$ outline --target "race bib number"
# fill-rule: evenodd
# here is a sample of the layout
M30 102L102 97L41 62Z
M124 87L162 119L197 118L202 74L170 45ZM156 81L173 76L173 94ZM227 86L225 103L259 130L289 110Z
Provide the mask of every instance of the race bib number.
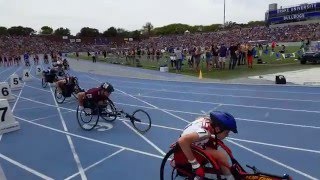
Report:
M199 137L199 139L200 141L206 139L210 137L210 135L208 131L203 129L198 130L196 131Z

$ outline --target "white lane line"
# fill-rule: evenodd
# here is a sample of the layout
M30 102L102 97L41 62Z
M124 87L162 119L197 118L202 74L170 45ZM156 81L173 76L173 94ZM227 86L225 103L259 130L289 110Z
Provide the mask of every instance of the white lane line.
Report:
M252 119L248 119L236 117L235 118L240 121L245 121L259 123L271 124L278 125L290 126L294 127L309 128L316 129L320 129L320 127L316 126L312 126L296 124L284 123L268 121L256 120ZM209 114L207 113L211 111L205 112L206 111L201 111L201 113L190 112L184 111L175 110L167 109L163 109L163 110L171 112L186 114L196 115L200 115L198 116ZM144 106L136 105L121 103L114 103L116 104L128 106L135 107L150 109L158 110L156 108ZM218 106L221 107L222 105ZM217 106L215 109L218 108Z
M16 105L19 100L21 96L21 94L25 85L25 84L24 82L20 91L14 104L12 110L12 112L14 112Z
M201 89L215 90L232 91L237 91L235 92L243 91L254 92L265 93L263 92L272 93L276 93L295 94L302 94L319 95L320 93L303 92L297 91L281 91L271 90L251 89L247 89L243 88L242 90L241 86L243 86L243 84L234 84L214 83L210 83L210 82L206 84L208 85L213 84L221 84L225 85L232 86L236 85L237 87L236 88L230 87L226 88L212 87L198 87ZM152 84L152 85L164 87L177 87L187 89L194 88L194 85L181 85L183 84L175 85L177 84L168 85L159 81L159 84ZM136 84L140 84L150 86L150 83L136 82L134 80L130 81L127 81L116 79L116 82L123 84L129 84L131 83ZM252 85L244 85L246 86L262 86L260 85L250 84ZM302 88L300 87L305 88L302 86L297 86L295 87ZM204 84L202 83L197 83L198 84ZM313 88L318 88L316 87L310 87ZM190 82L192 83L196 83L196 82ZM308 87L306 88L311 88L309 87ZM278 85L277 88L279 87Z
M150 153L134 149L118 145L94 139L79 135L64 131L40 124L33 122L30 121L20 117L16 116L13 116L16 118L22 121L24 121L31 124L47 129L63 134L68 135L82 139L97 143L114 147L119 148L123 148L126 150L137 153L153 157L161 159L163 158L163 156L157 155Z
M45 119L57 116L60 116L56 114L54 115L52 115L44 117L38 118L31 121L33 122ZM64 114L72 112L74 111L66 111L68 112L63 112L60 114Z
M23 67L19 67L16 71L13 71L15 72L11 74L14 74ZM8 79L11 77L9 75L8 78L4 80L5 82L9 80ZM1 73L0 72L0 74L1 74Z
M257 120L234 117L238 120L241 121L245 121L252 122L269 124L280 125L288 126L305 128L320 129L320 127L316 126L312 126L296 124L292 124L276 122L266 121ZM162 109L169 112L181 113L185 114L198 115L200 116L204 114L200 113L191 112L174 110L167 109ZM124 105L128 106L144 108L149 109L159 110L159 108L149 107L144 106L127 104L123 103L114 103L117 104ZM25 99L25 100L41 104L52 107L56 107L56 106L38 101L23 97L20 97L20 99ZM61 109L68 110L76 112L77 111L72 109L61 107L59 108Z
M29 98L21 97L19 98L24 99L25 99L25 100L40 104L45 105L50 107L54 107L57 108L57 106L50 104L35 100ZM76 110L71 109L62 107L58 107L61 109L68 110L76 112Z
M320 102L320 100L311 100L299 99L281 98L268 97L258 96L250 96L234 95L209 93L191 92L180 91L168 90L160 89L144 88L140 88L129 86L121 86L121 87L133 89L145 90L152 91L147 93L158 92L163 92L174 93L183 94L202 95L210 96L227 97L242 98L255 99L272 100L285 101L289 101L306 102ZM145 95L147 94L142 94Z
M0 72L0 74L1 74L13 68L11 67L10 67L6 69L5 70Z
M311 128L319 129L320 127L312 126L306 126L293 124L291 125L280 123L275 123L263 121L253 120L248 120L253 122L257 121L259 123L267 123L276 124L292 126L300 127ZM166 129L174 130L178 131L182 131L182 129L176 128L165 126L160 125L152 124L152 127L158 127ZM299 148L285 146L270 144L270 146L279 147L283 147L288 149L292 149L299 150L303 151L303 149ZM64 109L72 112L76 112L76 110L65 108L59 107L62 109ZM41 104L47 105L49 106L56 107L56 106L45 103L39 102ZM315 150L311 150L305 149L306 152L318 152ZM263 143L255 141L250 141L253 142L265 145L267 145L267 143ZM201 115L203 114L197 113L189 113L192 114ZM182 112L178 111L181 113L188 113L186 112ZM242 119L238 118L236 119L240 120ZM123 120L123 119L121 120L126 121L128 120ZM247 140L242 140L245 141L249 141ZM245 121L247 121L246 119Z
M18 111L30 110L35 109L48 108L48 107L41 105L43 106L36 106L32 107L24 108L15 109L16 113ZM30 100L25 100L22 102L28 101ZM22 101L21 99L20 104Z
M82 180L87 180L87 178L83 169L82 165L80 161L80 159L75 149L75 147L70 136L68 135L66 135L67 139L69 144L74 158L78 168ZM54 100L57 110L59 114L60 119L63 126L64 131L68 132L68 130L64 119L62 115L59 107L56 101L55 102L55 97L54 92L53 92L51 87L50 86L50 90Z
M255 120L247 119L239 118L235 118L238 120L242 121L246 121L258 123L272 124L277 125L291 126L295 127L308 128L316 129L320 129L320 127L316 126L310 126L306 125L294 124L287 123L273 122L267 121Z
M313 177L311 176L306 174L300 171L293 168L291 168L291 170L295 170L294 171L302 173L308 176ZM277 161L272 159L275 164L276 163L281 163ZM263 155L265 157L269 159L270 161L271 158L268 157ZM133 97L136 98L134 96L130 95L128 95ZM241 146L245 148L247 147L245 147L241 145L239 146ZM252 150L248 148L246 149L248 150ZM141 99L135 98L138 100L139 100ZM224 105L226 104L218 103ZM182 119L180 116L179 119ZM281 164L285 166L287 165ZM289 166L288 166L286 167L291 167ZM94 78L93 80L95 80ZM142 99L141 101L143 101ZM229 141L231 141L230 139ZM148 104L149 106L149 103Z
M43 80L39 78L32 75L31 75L33 78L39 81L41 81Z
M39 177L43 179L49 180L53 180L53 178L47 176L41 173L36 171L36 170L30 168L12 159L0 153L0 158L1 158L21 168Z
M154 109L159 109L159 110L164 112L174 117L175 117L180 120L185 122L189 123L189 122L182 118L171 113L167 111L165 111L162 109L147 102L138 98L127 93L118 89L117 89L118 91L128 96L133 98L146 104L150 106L156 108ZM89 78L96 81L101 83L101 81L95 79L90 77L91 76L86 76Z
M320 111L313 111L307 110L295 109L277 108L270 107L258 106L240 105L236 104L218 103L207 102L201 101L189 100L183 99L167 98L163 97L149 96L144 96L142 95L138 97L143 97L153 99L157 99L173 101L188 102L203 104L207 104L218 105L220 104L224 106L244 107L249 108L263 109L267 109L283 111L303 112L312 113L320 113Z
M284 164L278 161L267 156L253 150L242 145L231 140L226 140L229 142L250 152L259 156L274 163L279 165L294 172L299 174L309 179L314 180L318 180L318 179L310 175L305 173L290 166Z
M35 89L46 92L51 92L51 91L43 89L44 88L39 88L28 85L24 85L27 87Z
M245 142L253 144L257 144L261 145L274 147L287 149L301 151L305 152L309 152L313 153L320 154L320 151L316 150L305 149L303 148L299 148L288 146L279 145L267 143L260 142L248 140L235 138L228 137L227 139L233 140L236 141Z
M222 104L218 104L216 107L204 113L206 115L210 115L208 114L212 111L215 111L216 110L222 106Z
M167 154L166 153L162 151L162 150L149 140L145 137L143 136L130 126L125 122L123 123L136 133L149 144L153 147L159 152L163 155ZM186 122L189 122L169 112L164 111L153 105L145 101L141 100L140 99L133 96L129 94L118 89L117 90L127 95L144 103L147 104L152 107L157 108L162 111L173 116ZM99 81L88 76L90 78L96 81L101 83L101 81Z
M121 149L108 156L93 164L84 169L84 171L87 171L99 164L108 159L109 159L114 156L125 150L124 148L122 149ZM79 173L76 173L66 178L65 179L65 180L69 180L77 176Z
M157 146L153 143L147 138L141 134L127 123L128 122L123 121L124 124L130 129L134 132L144 140L153 147L162 155L164 156L166 153L163 151Z

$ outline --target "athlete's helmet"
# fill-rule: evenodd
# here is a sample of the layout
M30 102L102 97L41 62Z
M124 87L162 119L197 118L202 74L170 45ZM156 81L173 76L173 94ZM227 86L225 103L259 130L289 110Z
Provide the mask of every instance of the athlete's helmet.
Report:
M224 112L218 111L214 111L210 113L210 118L211 122L214 126L218 126L222 128L222 130L229 130L235 133L237 133L237 127L235 119L231 114Z
M114 90L113 86L109 83L105 82L107 83L102 83L100 87L100 88L105 90L110 93L114 91Z

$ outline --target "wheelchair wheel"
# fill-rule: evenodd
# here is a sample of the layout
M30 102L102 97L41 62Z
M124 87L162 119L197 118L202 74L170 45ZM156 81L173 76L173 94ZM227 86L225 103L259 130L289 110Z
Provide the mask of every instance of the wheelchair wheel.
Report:
M137 109L139 110L134 111L130 118L131 121L135 129L141 133L144 133L148 131L151 127L151 119L148 113L145 111L141 109Z
M65 95L64 97L61 91L60 93L56 87L55 89L55 98L57 102L57 103L62 104L64 102L65 98Z
M173 148L166 154L162 161L160 169L160 180L178 180L190 179L194 179L195 175L195 174L192 173L192 169L190 164L186 164L186 165L182 167L181 164L178 168L177 166L174 159L174 153L176 149L177 148ZM203 166L205 170L205 176L204 180L220 180L221 178L219 177L222 177L215 172L219 172L213 168L212 164L208 157L197 149L192 149L193 154L198 158L202 159L201 166Z
M48 81L47 83L44 77L42 79L42 87L45 88L47 87L48 83Z
M112 122L116 120L117 116L116 108L115 108L114 104L109 101L108 102L105 107L101 108L100 113L101 118L105 120L105 121Z
M97 124L99 120L99 113L97 109L84 108L83 110L79 110L79 106L78 105L77 112L77 119L78 123L82 129L87 130L91 130L96 127Z

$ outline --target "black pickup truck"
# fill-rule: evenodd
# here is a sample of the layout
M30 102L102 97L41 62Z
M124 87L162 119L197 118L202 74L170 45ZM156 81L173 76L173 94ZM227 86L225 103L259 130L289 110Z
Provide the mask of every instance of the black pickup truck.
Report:
M320 63L320 52L307 52L300 56L299 58L301 64L306 64L308 62L316 64L316 63Z

